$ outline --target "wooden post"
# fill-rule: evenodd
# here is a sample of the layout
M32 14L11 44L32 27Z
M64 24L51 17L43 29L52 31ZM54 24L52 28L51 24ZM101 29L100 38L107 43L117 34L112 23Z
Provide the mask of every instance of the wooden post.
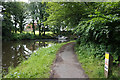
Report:
M105 61L104 74L106 78L108 78L108 74L109 62L109 53L107 52L105 52Z
M113 57L107 52L105 52L105 63L104 74L107 79L108 77L109 79L110 75L112 75L112 71L113 61Z

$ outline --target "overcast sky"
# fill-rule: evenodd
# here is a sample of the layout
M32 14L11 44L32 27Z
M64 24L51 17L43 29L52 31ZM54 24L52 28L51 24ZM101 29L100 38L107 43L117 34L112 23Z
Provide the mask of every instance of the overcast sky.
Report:
M17 0L19 1L28 2L28 0Z
M13 1L17 1L28 2L28 0L2 0L3 2L6 1L4 2L8 1L6 2Z
M16 0L17 1L28 2L28 0ZM13 1L14 1L14 0L13 0Z

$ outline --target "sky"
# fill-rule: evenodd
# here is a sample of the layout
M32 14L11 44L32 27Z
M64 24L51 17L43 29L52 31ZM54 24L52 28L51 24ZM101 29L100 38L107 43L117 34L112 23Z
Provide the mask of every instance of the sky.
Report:
M5 2L12 2L16 1L20 2L20 1L24 2L28 2L30 0L0 0L0 1Z
M17 1L28 2L28 0L15 0Z

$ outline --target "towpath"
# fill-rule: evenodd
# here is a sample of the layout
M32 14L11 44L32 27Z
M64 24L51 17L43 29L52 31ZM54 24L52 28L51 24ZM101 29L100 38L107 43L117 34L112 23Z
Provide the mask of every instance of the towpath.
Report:
M77 57L74 51L74 47L75 43L74 42L70 42L72 43L69 43L63 46L58 52L56 56L56 59L53 64L51 72L51 76L49 77L54 78L88 78L88 77L84 72L84 71L81 66L81 65L77 59Z

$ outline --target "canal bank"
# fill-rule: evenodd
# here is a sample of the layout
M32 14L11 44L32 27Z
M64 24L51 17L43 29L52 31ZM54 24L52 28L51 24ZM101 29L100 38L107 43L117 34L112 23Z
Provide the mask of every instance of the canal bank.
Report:
M65 44L67 43L62 43L60 44L54 44L50 47L40 48L35 52L33 52L29 58L21 63L15 68L9 68L9 73L5 76L3 77L6 78L49 78L50 74L51 67L50 69L50 67L53 62L53 61L55 58L56 54L60 47L64 45Z
M6 75L8 72L8 68L11 66L15 67L14 68L24 60L27 60L33 52L35 52L37 49L42 48L53 45L54 44L64 42L66 41L61 41L54 39L44 39L42 40L28 40L14 41L6 41L8 42L3 41L2 50L2 57L1 55L2 59L1 58L2 62L2 67L3 75Z

